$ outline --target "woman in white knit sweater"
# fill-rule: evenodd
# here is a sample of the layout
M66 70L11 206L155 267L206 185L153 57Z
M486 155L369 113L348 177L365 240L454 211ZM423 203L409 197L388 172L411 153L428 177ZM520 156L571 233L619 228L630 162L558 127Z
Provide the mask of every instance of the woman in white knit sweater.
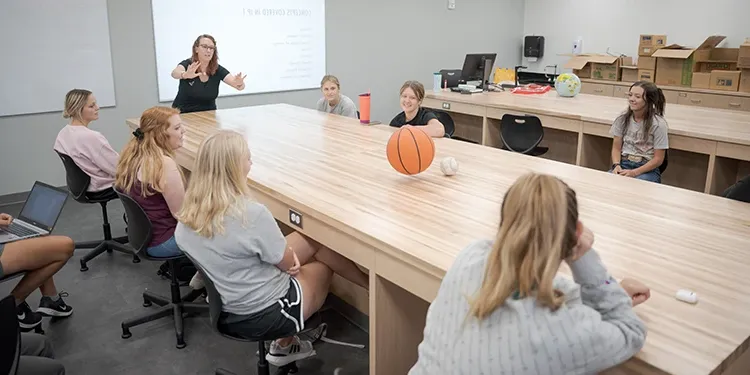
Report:
M626 361L642 348L646 335L646 327L633 310L634 306L647 300L650 295L649 289L637 281L626 279L619 283L609 275L592 245L594 236L578 219L577 197L574 191L556 177L529 173L517 180L507 193L503 201L500 227L495 239L474 242L461 252L443 280L437 296L428 310L424 339L418 349L419 358L409 375L436 374L530 374L534 375L593 374ZM567 262L572 272L573 280L557 275L562 262Z

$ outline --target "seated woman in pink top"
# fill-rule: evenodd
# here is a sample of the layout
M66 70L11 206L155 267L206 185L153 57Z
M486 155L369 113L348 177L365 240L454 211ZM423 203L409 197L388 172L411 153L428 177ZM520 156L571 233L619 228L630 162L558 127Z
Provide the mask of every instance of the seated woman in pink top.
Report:
M106 198L117 198L112 188L115 175L115 169L119 156L102 134L89 128L89 124L98 119L98 107L95 96L90 91L82 89L73 89L66 94L63 117L71 119L70 123L60 130L53 147L55 151L70 156L78 167L91 177L87 195L91 199Z
M143 208L152 223L152 240L146 253L155 257L169 257L183 254L175 242L174 233L177 223L174 215L180 210L185 192L183 177L174 158L174 151L182 146L184 131L182 122L177 109L166 107L153 107L143 112L140 119L140 127L133 132L134 137L126 144L117 165L114 185L116 189L130 196Z

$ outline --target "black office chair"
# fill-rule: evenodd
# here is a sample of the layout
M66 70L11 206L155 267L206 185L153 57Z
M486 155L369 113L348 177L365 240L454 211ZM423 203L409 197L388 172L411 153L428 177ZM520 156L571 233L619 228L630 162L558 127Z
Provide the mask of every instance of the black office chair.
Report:
M181 297L177 275L177 261L186 256L184 255L172 257L153 257L147 254L147 249L152 237L152 225L144 210L134 199L120 191L116 192L123 204L129 222L128 237L129 241L139 256L145 259L155 261L167 261L170 267L171 279L171 298L158 295L146 289L143 294L143 307L149 307L154 303L160 307L158 310L134 319L127 320L122 323L122 338L126 339L132 336L129 328L168 316L173 316L178 350L186 346L184 339L183 324L183 312L199 314L208 312L208 305L201 303L192 303L195 299L201 295L202 291L194 290Z
M208 296L210 321L211 326L213 330L223 336L234 340L246 342L257 342L258 350L257 375L270 375L269 364L266 359L266 343L277 339L280 337L268 337L252 339L245 338L232 335L222 332L219 321L223 309L221 297L211 280L201 267L195 260L188 256L189 259L193 262L203 278ZM321 323L320 315L317 313L305 322L305 329L300 334L312 331L319 327ZM276 375L282 375L293 374L299 372L295 361L277 369ZM234 373L222 368L216 368L215 375L235 375Z
M20 360L21 332L16 313L15 299L11 294L0 300L0 349L0 374L16 375L18 370L18 364Z
M659 167L660 174L664 175L663 174L667 168L669 159L668 161L669 150L667 149L666 148L664 159L662 163Z
M75 200L79 202L88 204L99 203L102 209L104 239L100 240L80 242L75 243L75 249L93 249L80 260L81 271L88 271L87 262L105 252L111 253L114 250L128 254L133 254L132 250L122 244L127 243L127 236L113 238L111 232L110 225L108 220L107 203L117 197L114 193L109 196L101 198L92 198L86 193L90 182L90 176L78 167L70 156L56 151L61 159L66 171L66 178L68 189ZM137 264L140 260L135 254L132 261Z
M548 151L547 147L539 146L544 136L544 130L541 121L538 117L531 115L520 116L508 114L504 114L501 120L501 129L500 134L503 145L502 149L516 152L533 156L539 156L544 154Z
M444 125L445 137L452 138L455 131L455 124L451 116L446 112L438 110L432 110L438 118L439 121Z
M723 197L747 203L750 203L750 175L748 175L738 181L734 184L728 188L723 191L722 195Z

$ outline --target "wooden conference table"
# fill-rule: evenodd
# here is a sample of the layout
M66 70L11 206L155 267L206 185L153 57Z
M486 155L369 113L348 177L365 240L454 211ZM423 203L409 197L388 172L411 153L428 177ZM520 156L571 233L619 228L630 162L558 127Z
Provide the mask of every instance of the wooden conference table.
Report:
M608 170L611 166L611 154L612 138L609 134L611 124L627 107L626 99L614 97L580 94L573 98L562 98L553 90L543 95L527 95L496 92L467 95L448 91L428 92L423 105L430 108L440 109L450 113L456 123L455 135L484 145L498 147L502 145L500 137L500 120L504 114L531 114L539 117L545 128L543 145L550 147L548 153L542 157L600 170ZM667 103L665 116L669 125L669 165L663 177L664 184L712 194L720 194L740 178L750 173L750 112L705 108Z
M649 327L645 348L635 357L608 374L722 374L746 352L750 330L750 293L744 287L750 263L750 204L692 191L612 175L591 169L449 139L435 139L436 159L426 172L408 178L392 169L385 156L385 145L394 128L383 126L363 126L356 120L284 104L273 104L182 115L187 131L183 148L177 152L177 162L190 171L201 140L218 128L242 131L250 144L254 165L247 181L261 202L267 205L278 221L295 228L368 269L370 277L369 314L370 374L404 375L415 362L417 344L421 342L427 308L436 295L441 280L460 250L476 239L494 237L499 220L499 210L503 194L518 177L531 171L558 175L577 191L582 219L596 234L595 246L612 274L618 278L629 276L643 281L652 288L651 300L635 309ZM461 163L458 174L448 178L440 172L439 159L452 155ZM695 290L701 299L696 306L677 301L673 295L680 288ZM301 229L290 222L290 208L302 215ZM130 119L128 125L136 128L139 119Z

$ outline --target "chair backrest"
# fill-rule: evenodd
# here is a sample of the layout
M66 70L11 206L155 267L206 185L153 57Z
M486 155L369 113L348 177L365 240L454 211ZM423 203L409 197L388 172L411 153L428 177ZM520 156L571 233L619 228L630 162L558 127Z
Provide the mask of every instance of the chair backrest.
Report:
M722 194L723 197L743 202L750 203L750 174L741 179L737 182L725 190Z
M212 329L222 335L236 339L237 337L229 336L220 331L219 326L219 319L223 309L221 297L213 282L208 276L200 264L197 262L189 254L185 253L186 257L193 263L198 271L202 276L208 297L210 322Z
M501 138L506 148L514 152L526 153L532 150L540 144L544 136L544 131L541 120L537 117L532 115L527 115L521 116L508 114L504 114L501 120Z
M453 136L455 129L455 124L451 116L446 112L438 110L433 110L433 113L435 113L439 121L444 125L445 131L445 136L449 138Z
M16 313L15 296L9 295L0 301L0 348L4 348L0 352L0 374L14 375L17 373L20 354L21 332Z
M68 189L75 200L81 202L87 202L86 194L90 181L90 176L80 169L70 156L59 152L55 151L61 159L66 171L66 180Z
M662 175L667 168L668 164L668 161L669 149L665 150L665 154L664 159L662 163L659 167L659 170Z
M115 190L123 205L127 219L128 225L128 242L134 249L138 255L148 259L152 259L146 252L152 238L152 224L146 213L140 205L130 196L116 189Z

